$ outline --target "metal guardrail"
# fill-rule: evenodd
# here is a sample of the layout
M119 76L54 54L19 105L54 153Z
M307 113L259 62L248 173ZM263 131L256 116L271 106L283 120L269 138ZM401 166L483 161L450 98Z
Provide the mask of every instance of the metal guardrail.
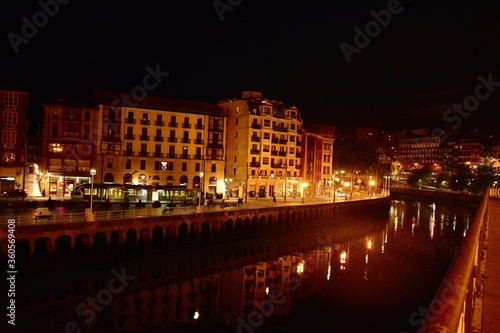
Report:
M157 216L180 215L193 214L197 213L197 206L176 206L164 212L165 206L158 208L136 208L119 210L99 211L94 211L94 220L101 221L123 219L153 217ZM43 214L40 218L36 219L34 214L0 215L0 226L7 226L7 219L15 219L15 224L19 226L57 224L87 222L86 213L82 212L62 214L52 213L48 212ZM223 211L229 209L233 210L248 209L257 209L271 207L271 198L265 199L256 199L255 201L249 202L241 206L232 201L234 205L226 206L220 203L206 206L202 206L205 212ZM305 203L300 200L295 200L279 201L277 206L288 205L286 206L310 204L327 204L332 203L332 198L307 198ZM363 200L369 199L364 197L354 197L352 200L347 198L337 199L335 203ZM385 196L376 194L371 199L381 198Z
M490 195L487 190L473 221L469 228L460 248L446 274L418 330L419 333L450 332L458 332L462 333L471 331L473 311L477 292L476 283L479 276L478 266L482 253L482 238L487 216L487 208Z

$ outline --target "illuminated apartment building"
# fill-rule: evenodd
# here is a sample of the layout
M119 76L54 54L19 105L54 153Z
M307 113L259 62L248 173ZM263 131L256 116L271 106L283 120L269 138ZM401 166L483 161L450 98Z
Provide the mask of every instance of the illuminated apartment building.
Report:
M94 97L101 116L98 135L96 164L97 176L100 182L111 183L181 186L194 189L201 189L210 198L217 193L224 193L224 156L226 116L215 104L162 97L148 96L144 101L133 103L121 99L119 93L96 91Z
M83 105L79 103L72 103L61 100L56 103L43 105L42 130L40 152L40 171L39 175L41 196L57 195L62 196L71 194L72 189L77 185L90 182L90 169L94 166L94 162L97 152L96 148L97 128L99 121L99 111L97 107L90 105Z
M427 167L434 168L440 164L440 137L436 136L434 137L427 136L423 137L409 138L402 139L398 149L399 161L406 172L414 169L418 169L422 167Z
M303 135L303 145L306 153L303 156L304 181L309 184L305 190L307 194L315 196L333 196L333 149L335 126L315 124L317 125L306 126Z
M287 107L283 103L261 98L263 93L252 91L244 91L241 98L236 98L222 101L218 104L229 116L227 130L227 159L226 164L227 194L239 197L282 197L285 190L288 196L295 196L300 190L299 185L302 179L301 167L302 137L302 121L299 111L295 106ZM248 186L248 190L244 187Z
M26 114L29 109L29 93L21 91L11 90L0 90L0 100L1 132L2 142L0 149L0 154L1 158L0 165L0 185L2 190L17 189L23 189L23 184L24 152L25 152L27 135L27 121Z

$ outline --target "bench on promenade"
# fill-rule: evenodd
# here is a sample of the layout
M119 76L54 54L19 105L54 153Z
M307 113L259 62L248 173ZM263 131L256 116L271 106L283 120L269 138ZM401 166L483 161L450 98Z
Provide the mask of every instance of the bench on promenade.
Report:
M35 216L35 221L41 220L44 219L49 220L51 219L53 215L47 214L39 214Z

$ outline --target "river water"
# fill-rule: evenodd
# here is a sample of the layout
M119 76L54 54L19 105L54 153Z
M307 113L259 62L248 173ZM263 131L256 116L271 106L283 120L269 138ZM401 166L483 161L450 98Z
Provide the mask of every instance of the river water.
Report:
M110 262L42 272L18 273L16 291L16 332L329 332L416 332L425 310L435 293L474 215L476 206L452 205L429 201L409 201L393 200L388 211L370 215L357 214L333 217L328 226L282 235L266 235L249 240L147 255Z

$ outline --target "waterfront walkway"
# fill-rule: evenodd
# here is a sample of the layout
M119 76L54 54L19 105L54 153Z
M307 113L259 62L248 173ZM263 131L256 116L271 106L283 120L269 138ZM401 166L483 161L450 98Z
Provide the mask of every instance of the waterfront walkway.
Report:
M500 322L500 263L500 199L491 198L488 209L487 253L486 264L483 302L483 316L481 333L495 333L499 332Z

